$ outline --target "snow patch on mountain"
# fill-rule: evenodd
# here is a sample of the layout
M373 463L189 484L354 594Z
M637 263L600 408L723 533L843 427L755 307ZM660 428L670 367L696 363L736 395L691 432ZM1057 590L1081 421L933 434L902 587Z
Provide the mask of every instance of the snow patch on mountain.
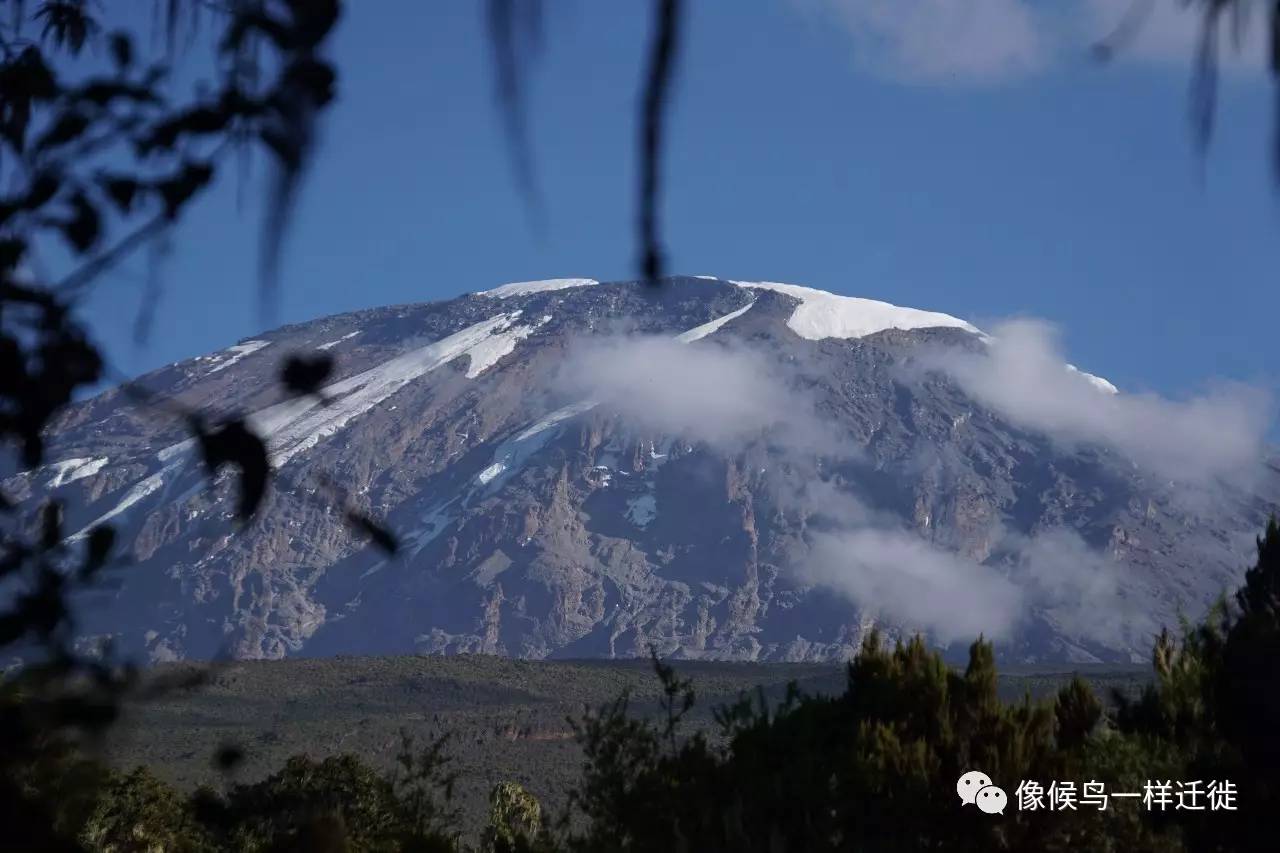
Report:
M554 428L568 420L592 409L599 404L595 401L581 401L558 409L499 446L495 453L493 462L477 475L477 482L482 486L495 489L503 483L510 474L547 443L555 434Z
M324 388L320 396L329 401L328 406L313 398L295 398L257 412L248 418L251 427L266 438L273 466L280 466L299 453L314 447L321 440L336 433L354 419L366 413L408 384L460 356L470 355L496 332L505 331L520 314L515 312L497 315L432 343L391 359L375 367ZM479 351L482 360L493 353L482 347Z
M504 460L496 461L492 463L481 471L477 476L477 482L481 485L487 485L506 470L507 466L505 459L507 454L501 453L501 448L498 455L505 457Z
M109 461L105 456L96 458L72 458L52 463L50 467L53 474L48 483L48 488L57 488L86 477L92 476L102 469Z
M237 363L244 358L268 346L271 342L260 340L252 340L230 347L225 351L231 356L221 361L209 369L208 373L218 372Z
M875 300L839 295L803 286L772 282L731 281L736 285L749 288L771 290L799 299L801 303L792 314L786 325L801 337L810 340L832 338L853 339L892 329L903 330L944 327L959 328L981 336L981 331L967 322L946 314L902 307Z
M415 556L419 553L432 541L436 538L451 524L456 520L453 508L460 498L456 497L443 504L435 507L429 511L424 519L425 525L411 534L412 542L412 549L411 556Z
M690 343L706 337L715 332L729 322L746 313L754 304L754 300L742 308L689 330L677 336L676 340L682 343Z
M193 448L196 442L194 438L190 438L164 448L157 452L157 458L162 462L167 462L180 454L184 454Z
M627 500L625 517L639 528L643 529L647 527L657 515L657 506L656 497L650 492Z
M1117 396L1120 392L1116 386L1104 378L1081 370L1076 365L1064 362L1063 366L1065 370L1086 380L1099 391ZM990 347L999 343L999 337L982 333L982 342Z
M1067 370L1080 375L1101 391L1111 394L1118 394L1119 391L1117 387L1107 380L1101 377L1082 371L1073 364L1066 364Z
M90 530L122 514L147 497L162 488L168 475L175 471L179 463L167 466L134 484L119 502L112 509L101 515L84 527L70 538L73 542L86 536Z
M467 378L476 378L514 350L517 344L551 319L551 315L545 315L534 325L515 326L503 331L496 331L489 337L472 346L467 352L470 358L470 363L465 374ZM520 312L515 312L512 317L518 316Z
M187 439L161 449L156 456L162 467L146 477L134 483L114 507L80 529L71 539L77 540L85 536L92 528L122 515L144 499L161 489L172 486L175 475L179 474L193 456L196 445L195 439ZM177 500L184 500L196 491L202 482L199 478Z
M548 320L547 316L534 325L510 328L521 312L517 311L498 315L322 389L323 404L313 397L293 398L250 414L246 419L250 427L266 441L273 467L282 466L297 454L309 450L416 379L465 354L472 359L466 375L473 379L513 349L516 343ZM157 454L162 469L135 483L115 507L84 528L77 536L83 535L88 529L120 515L157 490L183 464L196 442L188 439L161 449ZM107 462L104 458L91 472L62 475L64 482L94 473Z
M323 350L327 350L346 340L360 334L359 330L344 335L337 339L318 345L316 349Z
M506 298L577 287L595 285L600 283L594 279L582 278L564 278L510 283L490 290L480 291L477 295L485 296L493 298Z

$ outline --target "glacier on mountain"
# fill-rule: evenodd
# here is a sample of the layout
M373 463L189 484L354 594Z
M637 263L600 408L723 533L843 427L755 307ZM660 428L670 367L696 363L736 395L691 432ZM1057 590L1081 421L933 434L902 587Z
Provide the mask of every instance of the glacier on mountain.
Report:
M981 331L967 322L946 314L903 307L876 300L840 295L804 286L773 282L732 281L742 287L775 291L801 300L786 324L797 334L808 340L821 340L827 338L859 338L891 329L905 330L944 327L954 327L982 336Z
M599 284L597 280L586 278L564 278L510 283L493 289L478 292L478 295L496 298L505 298L528 295L538 293Z

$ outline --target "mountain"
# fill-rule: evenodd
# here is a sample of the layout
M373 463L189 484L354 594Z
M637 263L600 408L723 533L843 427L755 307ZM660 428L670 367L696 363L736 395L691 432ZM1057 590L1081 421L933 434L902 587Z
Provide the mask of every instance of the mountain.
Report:
M64 500L69 531L114 523L130 551L118 585L88 594L79 605L85 642L111 636L119 650L148 659L475 652L525 657L623 657L658 652L688 658L821 661L850 656L872 625L895 637L918 630L955 653L984 631L1010 661L1145 660L1153 631L1203 607L1241 577L1255 534L1280 499L1280 470L1249 437L1248 418L1231 401L1175 403L1126 394L1020 340L1018 327L988 335L958 318L788 285L679 277L655 286L573 279L514 284L444 302L371 309L286 327L141 377L141 386L212 415L242 415L267 439L275 474L261 513L245 527L237 523L234 475L208 483L196 446L171 412L112 391L70 408L50 432L46 467L7 476L6 493L32 503L49 494ZM277 378L286 353L331 354L336 371L319 396L289 397ZM381 520L402 539L398 555L389 558L341 521L344 504Z

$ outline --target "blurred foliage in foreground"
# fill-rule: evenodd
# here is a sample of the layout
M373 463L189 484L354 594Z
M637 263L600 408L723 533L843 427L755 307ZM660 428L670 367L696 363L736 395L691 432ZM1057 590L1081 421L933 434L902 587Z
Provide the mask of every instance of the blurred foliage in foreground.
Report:
M793 694L779 706L745 700L719 711L721 739L681 730L695 704L693 685L656 660L665 711L658 720L631 715L626 694L575 723L586 762L567 810L553 818L520 786L503 782L492 791L490 823L476 843L491 851L579 850L746 851L871 850L1272 850L1269 828L1280 786L1280 531L1273 522L1259 542L1258 563L1237 595L1179 638L1164 633L1153 650L1158 682L1136 699L1118 696L1110 714L1084 682L1073 682L1050 701L1006 703L998 697L991 645L977 641L964 674L954 673L919 640L889 650L873 635L849 667L847 690L835 698ZM111 374L74 310L94 282L142 245L163 246L173 226L236 154L263 149L273 163L261 262L264 303L272 303L279 249L320 114L334 99L337 74L322 52L342 9L337 0L158 3L173 56L181 9L218 11L217 79L187 98L169 98L167 62L141 62L134 37L122 30L104 31L89 0L45 0L33 10L16 0L0 3L0 162L7 171L0 197L0 440L17 447L28 469L44 463L46 430L70 401ZM133 670L77 648L67 601L72 591L109 581L115 530L102 524L72 547L57 502L44 505L33 525L0 493L0 578L15 595L0 613L0 648L43 649L45 657L0 681L0 847L22 851L465 850L450 802L453 783L439 740L418 749L409 741L393 774L374 770L360 756L295 757L263 781L178 793L144 768L122 773L96 763L85 748L115 721L122 697L137 687ZM1105 811L1019 811L996 817L958 806L954 779L976 766L1007 787L1022 779L1100 779L1111 789L1140 790L1148 780L1226 780L1238 787L1238 811L1151 811L1116 801ZM680 21L678 0L659 0L642 115L641 267L654 280L663 260L656 222L661 127ZM215 422L133 384L129 393L187 426L212 476L238 468L239 515L253 518L271 477L265 445L241 419ZM1212 125L1217 29L1226 9L1244 9L1244 0L1196 0L1205 22L1192 97L1198 140L1207 141ZM332 363L294 360L281 378L292 394L314 393ZM51 56L100 44L105 35L106 66L83 76L67 73ZM390 552L396 541L372 520L344 509L349 524ZM53 247L70 258L66 275L51 280L37 261ZM511 0L491 0L496 34L508 33ZM244 755L228 746L215 759L229 773ZM1271 32L1280 34L1280 5L1272 5ZM144 310L137 326L143 340L152 317Z

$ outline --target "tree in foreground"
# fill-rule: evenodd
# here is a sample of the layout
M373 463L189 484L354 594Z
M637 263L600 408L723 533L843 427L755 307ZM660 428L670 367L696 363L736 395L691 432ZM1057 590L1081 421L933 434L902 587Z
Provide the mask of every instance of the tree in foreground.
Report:
M572 804L586 828L564 838L568 849L801 851L834 850L1175 850L1214 851L1274 849L1266 816L1280 803L1280 736L1280 529L1273 520L1258 542L1258 559L1229 608L1224 604L1177 640L1165 631L1153 648L1156 679L1137 699L1118 694L1109 713L1086 683L1075 678L1050 701L1005 703L997 696L992 646L978 639L963 674L953 671L918 638L889 650L873 633L849 666L846 691L837 697L791 695L777 709L747 698L719 713L724 738L719 746L700 734L676 737L680 714L669 715L666 725L629 715L625 695L578 724L587 762ZM1235 810L1191 810L1113 799L1107 808L1050 809L1051 783L1099 781L1110 791L1144 792L1148 786L1196 781L1232 784L1238 793ZM1011 804L1000 817L959 805L955 780L975 768L1006 788ZM692 688L660 663L657 671L672 705L679 696L681 714L693 704ZM1022 781L1040 785L1040 808L1023 810L1012 803Z

